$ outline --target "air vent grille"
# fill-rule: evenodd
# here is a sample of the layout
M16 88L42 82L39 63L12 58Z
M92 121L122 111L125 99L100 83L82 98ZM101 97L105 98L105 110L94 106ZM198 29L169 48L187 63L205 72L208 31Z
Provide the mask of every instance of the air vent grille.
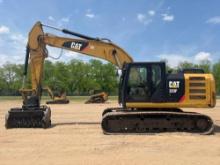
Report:
M206 99L206 84L205 77L195 77L191 76L190 78L189 76L189 98L193 100L202 100Z

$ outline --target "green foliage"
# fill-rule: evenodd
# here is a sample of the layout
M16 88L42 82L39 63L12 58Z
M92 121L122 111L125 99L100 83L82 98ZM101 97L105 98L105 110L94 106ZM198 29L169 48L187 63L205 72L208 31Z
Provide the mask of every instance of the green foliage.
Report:
M198 68L202 68L205 72L206 73L210 73L212 68L211 67L211 62L208 60L204 60L203 62L202 60L198 66Z
M179 64L177 68L179 70L181 70L185 68L185 69L194 68L200 68L204 70L206 74L207 73L210 73L211 71L211 62L208 60L203 60L205 61L201 61L199 64L195 64L190 62L185 61Z
M22 65L19 65L7 63L1 67L0 70L0 91L1 95L9 95L9 94L13 95L17 95L19 94L18 90L21 86L22 78Z
M197 68L197 65L186 61L183 61L185 62L181 62L178 66L177 69L179 70L193 68Z
M115 95L117 94L117 84L118 86L117 78L115 74L116 70L114 65L107 63L103 63L98 60L92 60L88 62L84 62L79 60L74 59L67 63L61 62L57 62L53 63L46 60L44 66L43 86L48 86L54 91L58 91L65 90L68 95L88 95L92 93L91 91L96 91L96 90L108 92L109 93ZM0 95L19 95L18 89L22 87L23 69L23 65L11 64L7 63L0 68ZM26 87L31 88L31 84L30 69L28 75L26 82Z
M115 73L115 69L114 65L110 64L103 64L101 61L97 60L92 60L88 62L87 63L79 60L74 59L67 63L59 62L53 63L49 61L45 61L44 70L44 80L43 82L44 86L49 86L53 91L60 90L64 90L66 91L68 95L88 95L93 90L99 90L108 92L112 94L115 94L115 89L117 86L117 80L114 74Z

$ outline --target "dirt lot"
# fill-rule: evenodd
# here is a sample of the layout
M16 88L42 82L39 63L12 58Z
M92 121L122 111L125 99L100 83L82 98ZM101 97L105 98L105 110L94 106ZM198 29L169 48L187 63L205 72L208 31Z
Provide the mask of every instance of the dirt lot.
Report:
M215 165L220 164L220 100L215 109L202 109L200 112L210 115L214 120L216 124L216 134L207 136L203 135L194 135L186 133L167 133L152 135L116 135L118 136L103 135L100 125L101 117L101 112L107 107L113 107L118 105L114 101L100 105L96 104L90 105L72 101L69 105L51 105L52 113L52 120L53 126L49 129L12 129L6 130L4 127L4 116L7 110L11 107L16 107L21 105L21 101L17 100L11 101L0 101L0 165L10 164L17 165L35 165L48 164L53 165L58 164L62 165L71 164L119 164L152 164L150 165L159 164L185 164L210 164Z

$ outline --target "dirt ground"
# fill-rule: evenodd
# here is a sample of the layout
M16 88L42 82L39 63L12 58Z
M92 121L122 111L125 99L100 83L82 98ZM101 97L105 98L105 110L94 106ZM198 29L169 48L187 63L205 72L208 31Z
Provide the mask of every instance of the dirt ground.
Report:
M90 164L102 165L123 164L129 165L130 164L149 164L153 165L158 164L168 165L169 164L182 165L194 164L199 165L203 164L220 165L220 100L215 109L201 109L199 112L210 115L215 121L216 127L214 135L197 135L186 133L164 133L152 135L103 135L100 125L102 111L107 107L113 107L117 106L117 102L111 101L105 104L85 104L73 101L67 105L51 105L52 113L52 128L48 129L12 129L6 130L4 127L4 114L12 107L19 107L22 102L18 100L12 101L0 101L0 165L4 165L8 164L15 165L39 165L43 164L47 165ZM192 111L197 109L189 109Z

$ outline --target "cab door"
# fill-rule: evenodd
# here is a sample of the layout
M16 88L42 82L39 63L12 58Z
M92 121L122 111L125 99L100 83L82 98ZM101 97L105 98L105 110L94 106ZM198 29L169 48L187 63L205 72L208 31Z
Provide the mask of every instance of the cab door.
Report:
M149 102L150 100L150 96L151 96L149 76L150 76L149 67L148 67L144 65L133 65L131 66L130 66L128 74L126 93L126 101L129 102Z
M165 64L161 62L159 63L134 63L130 65L127 71L125 85L125 92L124 94L125 98L125 102L159 102L163 100L163 92L165 85Z

